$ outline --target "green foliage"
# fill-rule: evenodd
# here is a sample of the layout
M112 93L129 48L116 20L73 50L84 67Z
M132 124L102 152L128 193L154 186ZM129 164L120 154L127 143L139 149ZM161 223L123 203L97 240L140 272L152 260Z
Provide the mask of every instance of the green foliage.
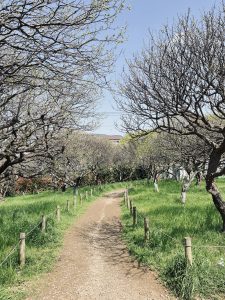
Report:
M129 194L138 212L138 224L134 229L132 225L132 220L127 209L123 207L122 221L124 225L124 230L123 234L129 248L130 253L134 255L139 261L158 271L161 277L171 289L179 298L184 300L193 299L196 295L210 299L220 299L219 295L225 293L225 243L224 235L220 230L222 226L220 217L213 204L210 196L205 190L204 183L199 187L193 185L190 190L187 196L187 202L184 207L180 202L180 183L168 180L160 182L160 193L154 193L153 184L149 186L142 182L134 186L129 190ZM183 238L189 235L192 239L193 249L193 267L187 266L184 256ZM143 239L143 220L144 216L149 217L150 223L150 239L145 245ZM225 183L224 179L218 179L218 185L222 194L225 193ZM224 246L220 248L211 246Z

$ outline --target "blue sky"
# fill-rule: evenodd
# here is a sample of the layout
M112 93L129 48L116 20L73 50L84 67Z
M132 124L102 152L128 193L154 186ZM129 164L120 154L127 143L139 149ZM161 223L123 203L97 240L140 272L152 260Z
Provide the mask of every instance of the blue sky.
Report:
M177 16L186 13L190 7L192 14L199 17L204 10L208 10L214 5L220 3L219 0L128 0L127 2L131 7L131 11L125 10L119 17L117 21L118 24L126 24L127 26L126 40L118 50L118 51L122 51L115 65L115 70L110 79L114 82L119 81L123 68L126 63L126 59L132 58L133 54L138 53L142 48L147 38L149 29L152 32L156 32L165 24L170 24L174 22ZM98 112L104 112L105 117L101 120L101 124L95 131L96 133L113 134L121 134L121 131L116 128L114 123L119 123L120 113L116 111L116 105L114 102L113 97L109 92L105 92L98 105Z

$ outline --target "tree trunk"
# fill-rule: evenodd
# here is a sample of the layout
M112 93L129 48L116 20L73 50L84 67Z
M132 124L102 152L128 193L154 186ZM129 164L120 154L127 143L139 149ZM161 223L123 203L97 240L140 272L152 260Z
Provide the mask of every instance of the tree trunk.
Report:
M158 177L156 174L154 177L154 183L153 181L154 185L154 188L155 192L159 192L158 183Z
M225 232L225 202L224 202L222 197L215 183L215 182L210 179L205 180L207 181L206 185L207 187L207 191L212 195L212 199L215 206L219 213L220 213L223 223L222 231Z
M186 202L187 195L187 191L188 191L195 177L197 172L193 172L193 170L188 176L184 177L184 178L181 191L181 200L182 204L185 204Z
M122 179L122 172L119 172L119 180L121 183Z
M225 139L224 141L220 148L214 149L211 154L210 156L206 178L206 190L212 195L212 199L215 206L219 213L220 213L223 223L222 231L225 232L225 203L214 181L216 175L214 174L217 172L218 168L220 165L221 157L225 150Z
M147 177L147 181L146 182L149 187L150 184L150 179L151 177L148 172Z
M186 202L186 191L185 189L184 191L182 186L181 196L181 200L182 204L185 204Z
M196 185L199 186L202 180L202 176L201 172L197 172L196 177Z

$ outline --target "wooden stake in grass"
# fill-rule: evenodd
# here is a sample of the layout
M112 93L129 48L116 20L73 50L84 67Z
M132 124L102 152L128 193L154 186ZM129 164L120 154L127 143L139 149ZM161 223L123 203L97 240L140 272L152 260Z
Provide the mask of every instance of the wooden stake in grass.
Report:
M149 219L146 217L144 217L144 240L146 243L148 239L149 241Z
M71 201L67 200L67 206L66 204L67 212L69 212L70 208L70 202Z
M25 264L25 240L26 236L25 233L20 233L19 251L19 263L20 267L23 267Z
M130 204L130 215L132 216L133 211L133 207L132 200L129 200L130 202L129 206Z
M93 195L93 189L91 189L91 198Z
M86 198L85 196L86 200L85 198L86 202L88 199L88 191L86 191Z
M189 237L185 237L184 239L184 243L185 255L186 259L188 263L188 264L192 266L192 245L191 238Z
M124 203L126 206L126 190L124 193Z
M127 197L127 208L130 209L130 200L128 194Z
M45 215L42 215L41 226L41 231L44 233L46 230L46 219Z
M80 194L80 205L82 205L83 201L83 196L84 195Z
M58 205L56 209L56 217L58 222L60 222L61 216L60 210L60 206Z
M137 210L135 206L133 208L133 226L136 226L137 224Z

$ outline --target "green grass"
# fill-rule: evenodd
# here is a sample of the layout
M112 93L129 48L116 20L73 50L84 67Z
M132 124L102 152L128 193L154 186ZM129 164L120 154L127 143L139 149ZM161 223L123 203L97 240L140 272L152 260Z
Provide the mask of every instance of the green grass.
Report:
M225 246L225 234L220 231L222 226L220 217L212 203L211 196L205 191L204 182L200 187L192 186L187 196L187 202L184 207L180 202L180 183L173 181L161 181L159 184L160 192L156 194L153 190L153 183L149 187L143 182L137 185L133 185L129 192L130 197L137 208L138 214L138 225L133 229L132 222L128 209L123 205L122 221L124 226L123 234L128 246L130 253L134 255L138 260L152 269L157 270L164 281L177 296L182 299L193 299L197 295L207 299L222 299L218 296L222 294L224 300L225 286L225 248L207 247L212 245L221 246ZM187 236L192 237L193 267L188 266L184 257L184 252L183 239ZM150 223L150 240L145 244L143 240L143 220L144 216L149 217ZM222 194L225 194L225 180L219 179L218 185ZM219 263L224 261L224 267Z
M24 268L20 269L18 265L18 249L14 252L4 264L0 268L0 300L11 300L24 299L27 291L26 286L26 282L31 280L41 273L50 271L51 270L58 255L63 239L63 235L65 231L74 221L79 215L85 211L88 205L102 193L122 186L122 184L110 184L102 186L102 190L95 190L93 197L89 197L88 201L83 200L83 205L78 204L76 209L73 208L73 196L72 191L68 189L65 193L48 191L38 194L13 197L7 198L6 201L0 204L0 264L10 251L19 240L19 235L22 231L27 233L39 223L42 214L47 215L47 230L43 234L38 226L26 239L26 264ZM57 204L61 206L61 223L56 222L55 212ZM67 213L66 204L68 198L70 201L70 211ZM84 195L86 190L91 190L87 187L78 191Z

